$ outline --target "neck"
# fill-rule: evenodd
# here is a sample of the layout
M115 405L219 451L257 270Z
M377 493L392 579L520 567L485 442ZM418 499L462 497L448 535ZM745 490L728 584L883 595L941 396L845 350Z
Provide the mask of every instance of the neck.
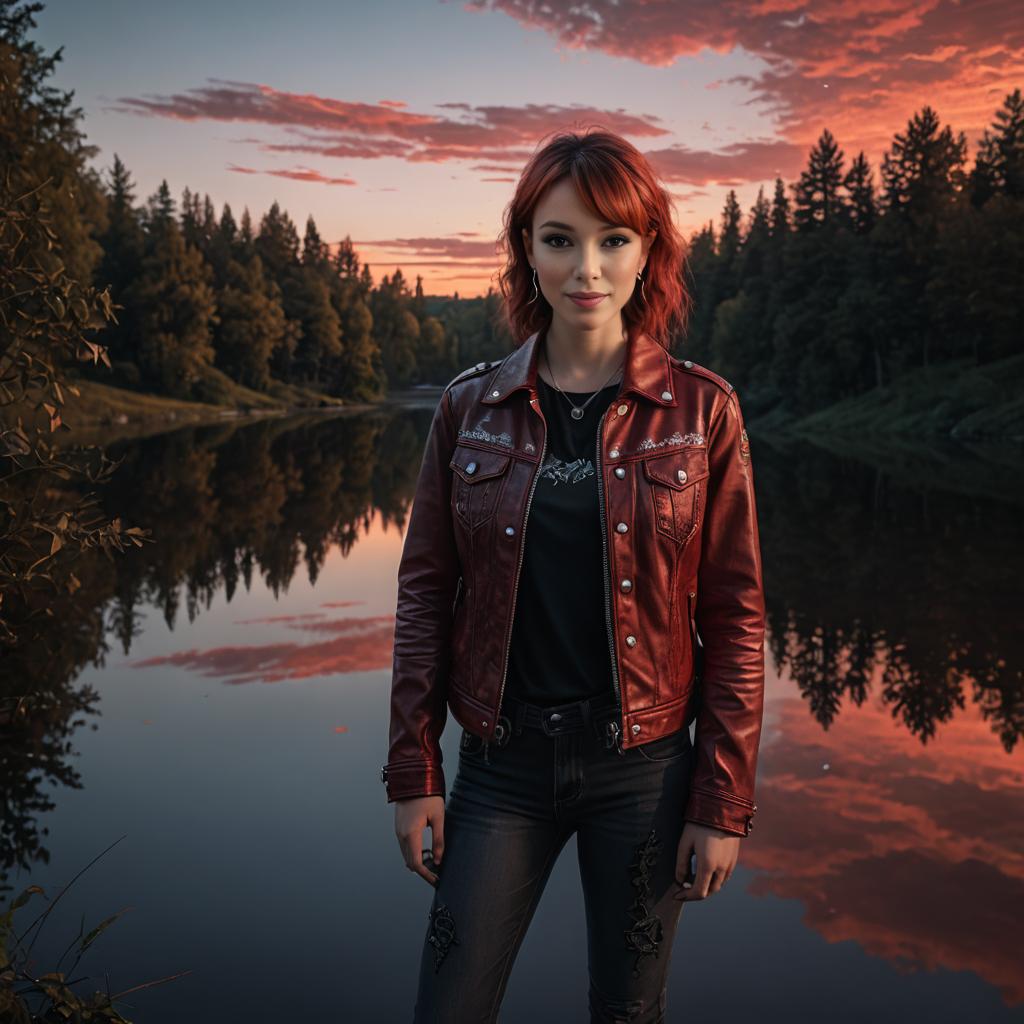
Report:
M627 335L620 318L615 318L607 324L590 331L575 330L555 319L541 338L543 358L538 360L538 371L544 379L566 391L581 392L596 390L611 382L611 378L624 361L627 345ZM554 380L549 379L553 373Z

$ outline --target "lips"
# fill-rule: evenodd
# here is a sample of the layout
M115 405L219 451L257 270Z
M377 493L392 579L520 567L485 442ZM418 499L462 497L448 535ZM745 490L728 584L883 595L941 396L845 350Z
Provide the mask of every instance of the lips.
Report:
M583 308L592 308L599 304L606 297L603 293L598 293L587 297L570 294L568 297L579 306Z

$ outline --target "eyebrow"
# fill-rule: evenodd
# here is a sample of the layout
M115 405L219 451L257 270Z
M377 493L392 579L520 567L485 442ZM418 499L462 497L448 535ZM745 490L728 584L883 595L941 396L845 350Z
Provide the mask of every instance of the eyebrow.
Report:
M570 231L576 231L571 225L556 221L549 220L543 223L538 230L549 226ZM610 229L623 228L629 230L628 225L615 225L605 223L601 225L603 229Z

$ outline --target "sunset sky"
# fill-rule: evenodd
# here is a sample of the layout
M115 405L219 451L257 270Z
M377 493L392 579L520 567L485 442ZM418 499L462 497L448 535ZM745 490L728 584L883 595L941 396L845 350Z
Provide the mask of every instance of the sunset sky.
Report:
M349 234L376 279L400 266L410 282L421 273L427 294L482 295L496 280L495 238L516 177L544 133L597 123L622 134L647 154L676 200L677 222L686 234L718 216L727 190L734 187L746 212L762 184L770 197L775 176L794 183L815 140L827 126L850 161L862 149L877 173L881 154L914 113L930 102L943 122L966 134L970 153L1007 93L1024 85L1024 17L1014 0L957 3L939 0L720 3L668 0L584 2L513 0L329 3L324 0L153 3L146 0L57 0L38 13L34 38L48 51L65 46L53 83L75 92L97 168L109 168L116 151L132 173L140 202L166 178L176 200L186 186L241 214L246 205L256 221L276 198L302 231L309 213L331 244Z

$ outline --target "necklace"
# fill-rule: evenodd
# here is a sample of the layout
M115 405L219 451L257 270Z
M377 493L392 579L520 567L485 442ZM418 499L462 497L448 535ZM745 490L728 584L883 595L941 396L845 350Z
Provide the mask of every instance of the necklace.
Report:
M597 395L605 387L609 386L614 378L620 371L625 360L614 370L612 374L601 388L591 394L589 398L580 406L577 406L558 385L549 361L547 357L546 347L544 353L545 361L553 382L555 389L564 397L571 407L571 415L574 420L579 420L583 417L585 408Z

